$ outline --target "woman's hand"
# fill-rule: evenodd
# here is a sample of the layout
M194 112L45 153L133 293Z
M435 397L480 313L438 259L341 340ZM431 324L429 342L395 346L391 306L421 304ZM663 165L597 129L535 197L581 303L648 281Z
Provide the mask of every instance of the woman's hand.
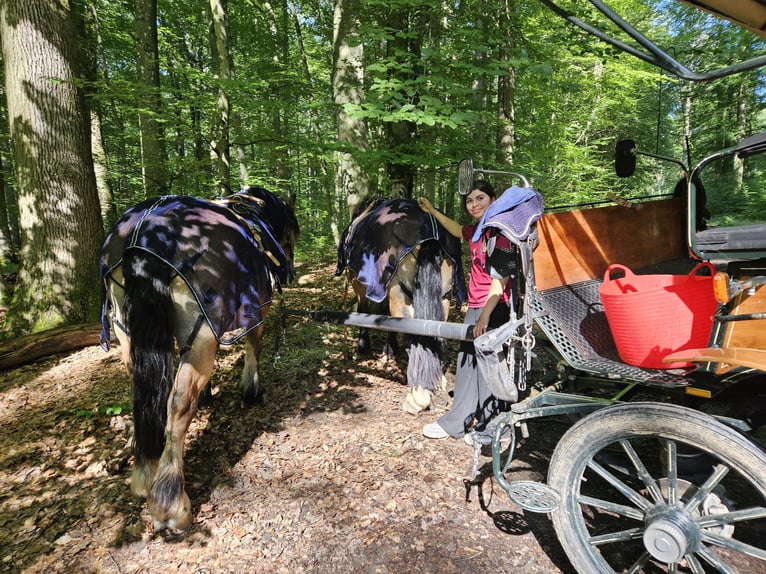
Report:
M424 211L430 215L434 211L434 207L428 199L424 197L420 197L418 200L418 206Z
M486 332L488 328L489 318L492 313L486 313L482 312L474 326L473 332L474 338L478 337Z

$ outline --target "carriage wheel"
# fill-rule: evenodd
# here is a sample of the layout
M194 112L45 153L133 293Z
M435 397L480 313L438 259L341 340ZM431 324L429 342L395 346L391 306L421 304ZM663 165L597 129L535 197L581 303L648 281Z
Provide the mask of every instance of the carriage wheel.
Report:
M738 432L707 415L688 408L658 403L630 403L603 408L573 425L558 443L549 466L548 483L561 495L562 505L551 514L558 537L573 566L581 573L642 572L764 572L766 568L766 451Z

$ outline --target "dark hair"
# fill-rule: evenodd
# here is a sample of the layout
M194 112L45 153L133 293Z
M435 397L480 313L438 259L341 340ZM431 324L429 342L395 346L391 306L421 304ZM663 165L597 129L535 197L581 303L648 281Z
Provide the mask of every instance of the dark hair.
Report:
M496 194L492 186L488 181L484 180L476 180L471 189L467 194L462 197L462 202L464 210L466 207L467 199L471 192L475 190L479 190L487 195L491 198L496 198Z

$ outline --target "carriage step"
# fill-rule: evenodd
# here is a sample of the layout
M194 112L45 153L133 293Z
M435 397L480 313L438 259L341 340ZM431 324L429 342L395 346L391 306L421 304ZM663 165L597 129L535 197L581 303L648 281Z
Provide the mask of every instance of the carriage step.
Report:
M508 494L512 501L524 509L531 512L544 513L552 512L558 508L561 502L561 498L558 492L546 484L534 481L519 480L511 482L507 490Z

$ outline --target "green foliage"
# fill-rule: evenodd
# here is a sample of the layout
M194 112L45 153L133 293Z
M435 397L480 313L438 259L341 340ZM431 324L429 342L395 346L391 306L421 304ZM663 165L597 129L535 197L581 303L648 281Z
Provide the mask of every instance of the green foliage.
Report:
M70 414L74 417L80 419L89 419L97 416L102 417L110 417L123 414L129 414L132 410L132 404L129 402L120 402L122 403L108 404L100 404L95 409L79 408L73 409Z
M388 165L408 165L415 174L415 194L436 197L445 207L459 205L455 196L458 160L470 156L478 168L524 172L543 193L549 206L605 200L611 194L670 193L678 170L647 161L630 181L617 179L612 168L613 145L620 138L633 138L642 149L686 161L684 134L688 132L693 162L764 128L764 74L755 72L692 86L577 30L535 0L492 0L445 3L434 0L360 0L358 41L364 48L364 100L344 111L367 124L369 149L343 150L336 141L336 115L331 90L334 3L324 0L269 4L250 1L227 3L234 80L217 78L206 5L168 0L159 3L159 45L163 110L160 119L165 130L172 193L214 196L210 145L219 90L226 90L242 125L232 142L242 147L251 183L297 195L304 232L300 249L307 255L332 247L331 221L343 228L345 197L336 197L334 174L335 151L349 151L371 176L373 192L390 193ZM140 145L137 116L145 101L136 86L131 5L98 0L93 3L101 41L96 50L99 69L93 84L93 102L99 112L108 160L108 175L118 213L142 198ZM673 46L674 55L694 69L703 69L765 52L763 42L731 25L714 26L712 17L681 3L646 0L613 0L609 4L662 46ZM711 202L735 206L738 214L764 214L766 195L755 170L741 183L725 177L731 166L720 166L724 171L710 176ZM604 24L603 16L587 3L563 0L562 6L587 20ZM501 115L501 89L507 80L511 87ZM405 126L407 139L393 139L391 130ZM488 177L500 189L511 183L502 177ZM506 143L497 143L503 132L512 132Z

